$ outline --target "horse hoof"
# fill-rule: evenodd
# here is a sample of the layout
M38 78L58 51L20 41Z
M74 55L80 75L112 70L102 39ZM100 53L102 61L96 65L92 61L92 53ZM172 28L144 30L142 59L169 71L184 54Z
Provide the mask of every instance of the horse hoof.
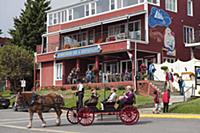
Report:
M46 127L46 124L42 124L42 127Z

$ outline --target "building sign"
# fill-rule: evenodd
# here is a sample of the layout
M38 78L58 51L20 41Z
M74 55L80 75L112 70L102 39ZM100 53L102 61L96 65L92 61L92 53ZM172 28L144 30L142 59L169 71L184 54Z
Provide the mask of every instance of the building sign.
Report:
M158 26L164 27L165 29L164 33L162 33L161 37L161 39L163 35L164 36L164 40L163 41L164 45L165 46L163 47L167 49L167 55L171 56L175 56L176 55L175 46L175 35L171 28L168 26L170 26L172 21L168 13L163 10L164 9L159 9L155 7L152 7L151 10L151 12L149 16L149 26L152 28L154 28ZM150 36L152 36L151 34Z
M63 51L56 52L55 57L56 59L69 58L81 56L95 54L100 53L101 49L99 45L95 45L93 46L80 48L74 49Z
M200 85L200 66L195 66L195 71L196 79L195 77L196 81L195 79L196 83L194 84L199 85Z
M151 12L149 16L149 26L153 28L154 27L158 26L162 26L169 27L169 26L171 23L171 19L169 15L162 9L159 9L155 7L152 7Z

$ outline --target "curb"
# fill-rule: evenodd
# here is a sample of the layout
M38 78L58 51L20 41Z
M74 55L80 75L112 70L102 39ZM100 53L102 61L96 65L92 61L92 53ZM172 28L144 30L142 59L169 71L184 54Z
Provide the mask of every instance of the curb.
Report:
M200 121L200 115L185 114L141 114L140 117L143 118L165 118L180 119L199 119Z

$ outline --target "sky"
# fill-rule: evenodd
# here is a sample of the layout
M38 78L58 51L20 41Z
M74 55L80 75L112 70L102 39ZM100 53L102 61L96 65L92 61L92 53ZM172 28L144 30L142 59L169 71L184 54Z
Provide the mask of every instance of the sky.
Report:
M3 33L1 36L2 37L9 37L11 36L7 33L9 29L13 28L13 19L15 16L19 16L21 12L21 9L24 9L24 2L27 0L0 0L0 29L2 29ZM81 0L51 0L51 5L52 9L58 8L63 6L68 5L79 2Z

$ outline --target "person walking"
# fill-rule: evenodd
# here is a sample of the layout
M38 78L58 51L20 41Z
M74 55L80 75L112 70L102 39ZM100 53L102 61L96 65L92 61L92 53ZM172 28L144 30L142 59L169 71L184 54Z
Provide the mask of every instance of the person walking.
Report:
M155 107L153 111L153 113L159 114L160 112L160 103L159 94L157 90L155 90L154 93L154 107Z
M184 92L185 82L182 78L182 76L180 76L178 82L180 91L180 95L184 95Z
M168 89L166 90L165 90L162 96L163 106L163 113L167 113L169 108L170 94L170 90Z
M172 73L168 71L167 70L166 75L165 79L166 77L167 89L170 89L171 92L173 92L173 84L172 83L174 82L174 78Z
M83 107L83 102L84 92L84 88L83 84L81 80L77 81L80 83L77 85L77 90L76 95L78 96L77 105L78 110L79 109Z
M156 70L154 64L151 62L148 68L149 80L154 80L154 73Z

